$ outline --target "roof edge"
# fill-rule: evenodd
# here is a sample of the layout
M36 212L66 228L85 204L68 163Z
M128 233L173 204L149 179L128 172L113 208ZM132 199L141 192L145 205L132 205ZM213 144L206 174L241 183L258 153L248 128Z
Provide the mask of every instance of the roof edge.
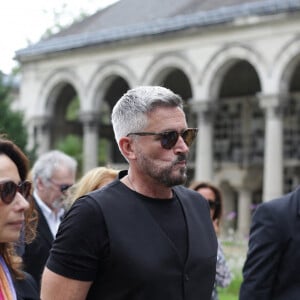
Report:
M187 15L180 15L175 17L156 20L149 22L134 24L124 27L116 27L93 32L49 39L50 40L43 40L26 48L16 51L16 59L20 60L26 57L50 53L63 51L96 45L128 39L161 34L184 30L194 27L202 27L216 25L233 21L234 19L256 15L260 16L277 14L285 12L290 12L300 10L300 0L267 0L262 2L255 2L225 7L213 10L203 12L199 12Z

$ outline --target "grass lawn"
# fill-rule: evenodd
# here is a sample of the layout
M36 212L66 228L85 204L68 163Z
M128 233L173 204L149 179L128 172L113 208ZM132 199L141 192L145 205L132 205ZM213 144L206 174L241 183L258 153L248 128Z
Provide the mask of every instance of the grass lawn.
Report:
M231 283L227 288L219 289L218 293L219 295L219 300L238 300L239 294L240 285L242 280L242 277L240 276L234 276L234 277Z
M232 280L229 286L225 288L219 288L218 291L219 296L219 300L239 300L239 293L240 287L242 280L242 269L244 262L246 254L247 245L242 241L235 241L231 242L225 241L222 244L226 260L232 273Z

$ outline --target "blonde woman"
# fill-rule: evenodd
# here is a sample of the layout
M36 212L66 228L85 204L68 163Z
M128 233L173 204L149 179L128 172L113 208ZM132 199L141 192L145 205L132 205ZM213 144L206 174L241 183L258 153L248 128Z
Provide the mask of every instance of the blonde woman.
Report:
M68 192L68 195L66 199L66 207L68 208L72 205L75 200L88 193L95 190L100 188L116 179L119 171L111 168L105 167L95 167L86 173L76 184L72 186Z

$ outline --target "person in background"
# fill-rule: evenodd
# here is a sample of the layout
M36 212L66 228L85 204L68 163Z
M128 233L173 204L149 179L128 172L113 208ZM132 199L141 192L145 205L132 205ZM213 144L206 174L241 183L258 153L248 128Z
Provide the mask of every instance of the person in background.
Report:
M242 300L254 300L258 299L271 300L293 300L300 299L300 269L299 271L300 262L300 186L296 190L276 199L260 204L254 212L251 225L247 257L243 269L243 281L241 285L239 299Z
M62 218L65 212L64 206L62 206L66 191L74 184L76 176L77 164L76 160L70 156L58 150L53 150L42 155L37 159L32 168L31 175L33 182L33 200L38 214L37 237L31 244L25 245L23 256L24 266L25 270L33 276L39 286L40 285L41 275L48 257L51 246Z
M120 172L117 180L76 200L61 223L42 277L41 298L45 300L63 300L67 299L78 300L88 299L115 300L164 300L169 299L210 300L215 277L217 250L217 240L210 218L208 204L200 194L181 186L187 181L187 161L190 147L197 134L197 128L188 128L181 98L168 89L156 86L143 86L130 90L120 98L112 110L112 123L116 141L121 152L129 164L129 169Z
M190 188L196 191L202 195L208 202L210 209L210 213L211 217L216 233L219 234L220 230L220 224L222 215L223 207L223 201L221 191L217 187L212 184L205 182L195 182L191 184ZM222 287L222 288L226 287L230 284L232 276L224 255L224 253L220 241L218 241L218 252L216 270L216 274L215 283L212 295L212 300L219 300L218 296L217 287Z
M31 183L26 179L29 167L29 162L26 156L18 146L3 136L0 136L0 299L35 300L40 299L39 296L38 288L33 278L22 269L22 261L21 257L17 255L15 245L19 241L22 229L24 234L24 240L28 243L32 241L35 236L36 220L37 220L33 205L32 203L28 202L31 187Z
M78 181L68 190L68 194L65 200L65 206L69 209L76 199L77 199L90 192L100 188L115 180L118 176L119 171L111 168L105 167L95 167L82 176L79 181Z

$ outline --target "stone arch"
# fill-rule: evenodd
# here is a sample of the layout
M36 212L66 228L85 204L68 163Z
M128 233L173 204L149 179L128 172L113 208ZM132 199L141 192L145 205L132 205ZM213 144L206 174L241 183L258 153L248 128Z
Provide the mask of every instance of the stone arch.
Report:
M84 98L84 87L83 83L77 74L73 70L67 69L61 69L57 70L51 74L43 81L39 94L37 103L35 104L36 110L36 115L47 116L51 115L54 109L56 99L61 90L64 85L70 84L74 89L78 95L81 102Z
M93 166L105 163L104 161L98 161L99 157L105 158L106 163L121 163L125 160L120 153L114 140L112 127L110 117L112 109L117 100L131 87L136 85L136 75L128 66L117 61L111 61L103 65L94 72L87 87L87 98L81 107L81 112L82 119L86 119L85 123L88 124L92 119L94 126L94 157ZM90 151L88 148L85 152L85 157L89 156ZM84 135L88 136L89 128ZM99 147L95 145L99 143ZM101 153L99 156L99 150Z
M129 68L125 65L118 62L109 62L99 68L96 72L92 75L91 80L87 88L87 101L83 103L82 108L81 106L82 111L93 111L96 107L100 107L101 103L97 102L99 98L101 102L104 95L111 84L115 78L119 77L124 79L128 83L129 87L134 87L137 83L136 76L134 72Z
M298 37L286 43L281 49L275 59L273 74L274 80L274 85L279 89L278 93L279 92L284 94L289 92L289 86L293 75L296 68L299 67L300 57L300 38Z
M283 167L284 193L288 193L294 189L299 185L300 179L299 173L300 167L300 159L299 161L300 153L299 146L300 134L299 136L300 128L300 99L299 95L300 89L300 38L298 37L291 40L282 47L276 58L276 64L274 64L274 71L275 83L279 88L279 93L285 96L281 99L285 102L282 106L283 116L283 149L284 165Z
M189 61L188 57L178 53L166 53L155 58L150 64L148 68L147 68L143 77L143 83L146 85L156 85L163 86L170 89L175 93L181 96L184 102L184 111L186 115L187 122L190 127L196 127L197 121L193 111L192 110L190 104L194 96L194 92L196 88L196 82L194 81L196 70L194 66ZM195 146L192 146L190 150L190 160L195 160ZM188 171L188 177L193 179L194 173L194 167L190 167Z
M193 79L198 76L192 76L196 74L196 70L193 64L189 61L188 57L184 56L183 54L175 53L167 53L159 56L154 59L154 60L150 62L149 67L145 71L144 75L142 76L142 80L143 84L147 85L160 84L169 72L176 69L181 70L186 76L189 82L191 87L191 92L193 96L196 86L196 81Z
M262 90L264 90L264 87L267 81L267 76L268 72L267 64L261 55L252 49L248 46L239 44L232 44L224 47L218 50L211 58L208 62L203 69L204 71L198 81L202 86L202 95L199 95L199 98L208 99L212 99L216 98L222 81L224 76L231 67L237 62L242 60L246 61L253 66L257 73L259 79L261 83Z
M231 187L227 199L228 213L235 212L234 226L243 234L250 221L250 211L244 207L250 207L253 199L253 189L246 185L244 180L253 169L260 173L263 162L263 135L260 125L264 125L263 111L261 109L256 95L261 92L268 79L268 67L262 56L248 46L239 44L232 44L223 47L212 56L205 66L203 74L198 80L202 88L196 99L210 101L212 114L211 123L212 140L210 150L212 155L214 178L218 178L220 185L225 179ZM262 184L262 179L258 183L259 189Z

